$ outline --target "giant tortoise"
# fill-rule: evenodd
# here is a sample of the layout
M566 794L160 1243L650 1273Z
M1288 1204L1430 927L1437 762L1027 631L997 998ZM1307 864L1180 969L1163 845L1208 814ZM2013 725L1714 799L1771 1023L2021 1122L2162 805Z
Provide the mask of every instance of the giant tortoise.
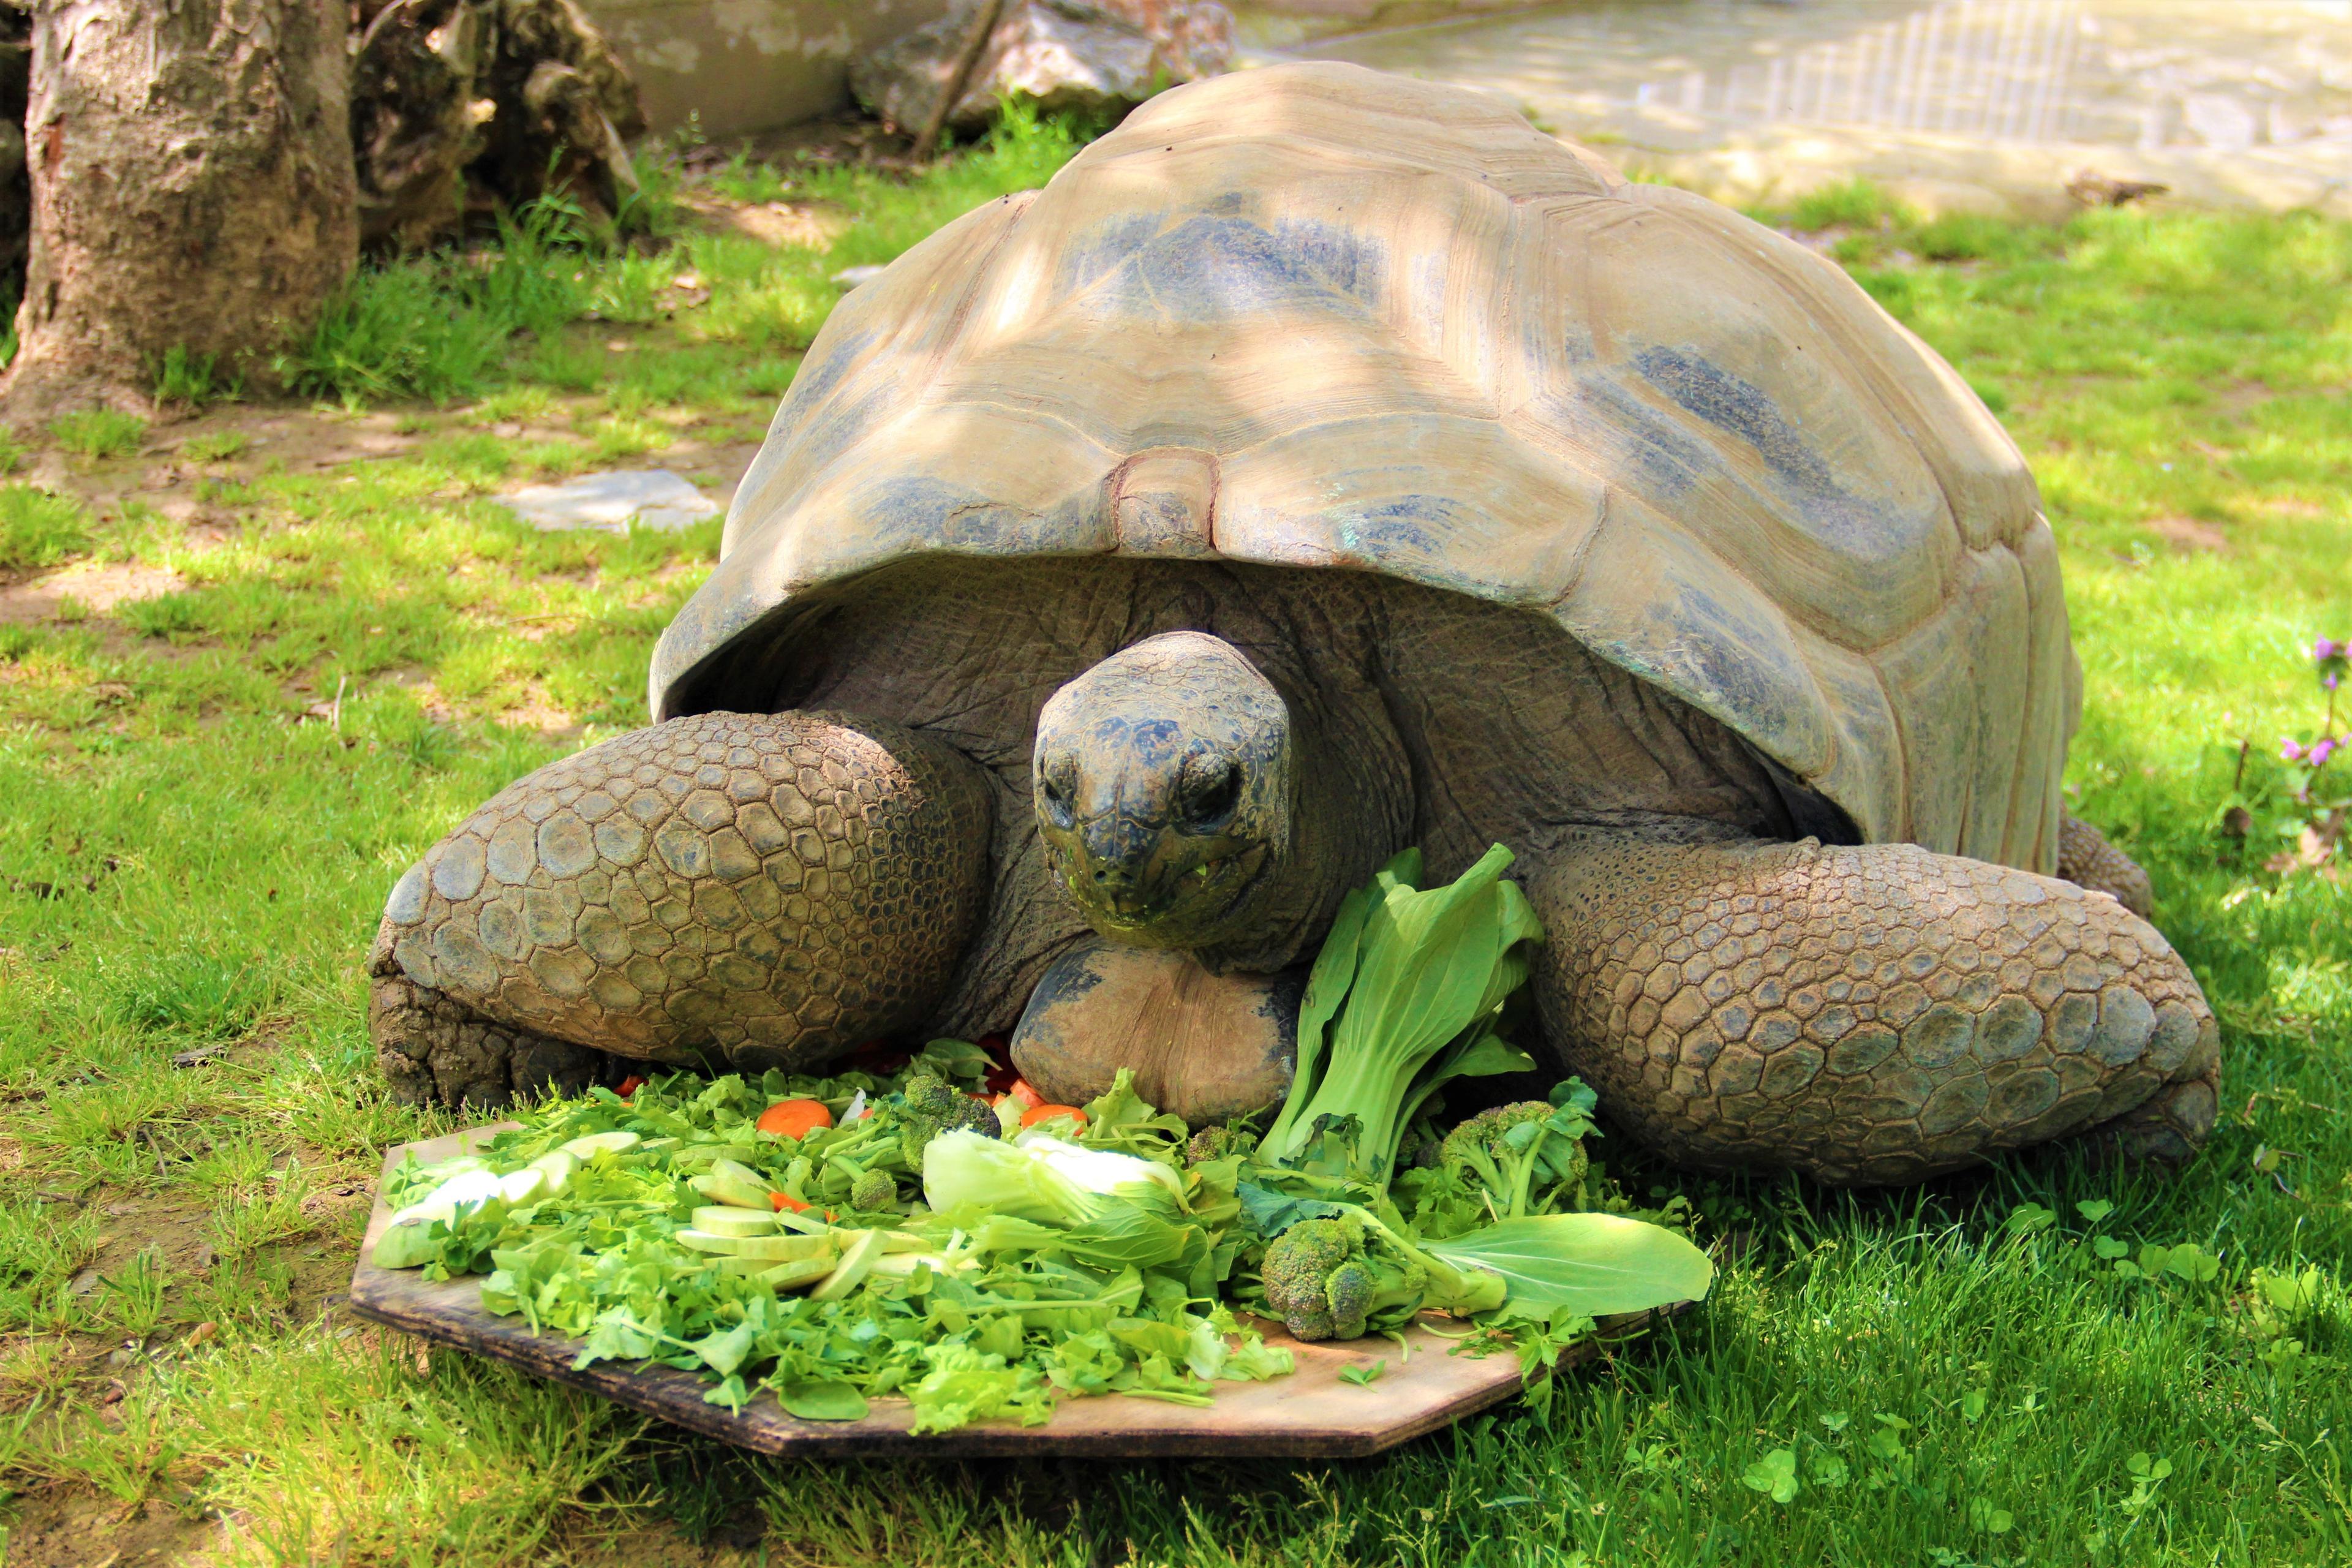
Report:
M1448 877L1499 841L1545 925L1528 1045L1599 1088L1607 1115L1668 1155L1700 1165L1790 1166L1838 1184L1906 1181L2062 1135L2094 1133L2134 1154L2185 1156L2215 1116L2218 1030L2194 978L2150 924L2139 870L2062 807L2061 770L2081 697L2052 534L2021 456L1957 374L1826 260L1703 198L1624 180L1483 95L1317 63L1209 79L1155 99L1045 185L966 214L843 300L810 351L729 513L719 566L662 637L649 675L654 723L513 783L431 851L393 891L373 960L374 1039L400 1093L477 1104L617 1071L612 1058L799 1068L879 1038L1013 1030L1015 1058L1049 1092L1087 1093L1122 1062L1196 1120L1276 1097L1299 981L1342 895L1407 845Z

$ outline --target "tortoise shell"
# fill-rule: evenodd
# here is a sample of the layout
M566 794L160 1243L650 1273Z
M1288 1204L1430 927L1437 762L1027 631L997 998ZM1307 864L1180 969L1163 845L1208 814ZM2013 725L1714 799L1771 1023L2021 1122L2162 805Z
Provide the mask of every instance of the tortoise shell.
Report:
M921 554L1174 557L1379 573L1554 618L1591 651L1716 718L1845 811L1863 835L2050 872L2057 858L2061 768L2080 699L2053 538L2021 454L1958 374L1823 258L1696 195L1633 183L1483 94L1319 62L1246 71L1165 92L1072 160L1043 190L998 199L949 225L845 300L814 342L727 518L719 565L660 639L649 681L657 718L727 704L713 656L774 635L805 592Z

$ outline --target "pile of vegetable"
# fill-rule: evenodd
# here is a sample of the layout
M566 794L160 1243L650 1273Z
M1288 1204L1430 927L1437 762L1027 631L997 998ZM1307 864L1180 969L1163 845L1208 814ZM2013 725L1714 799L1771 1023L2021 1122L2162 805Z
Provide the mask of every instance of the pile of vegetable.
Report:
M763 1388L803 1419L855 1419L879 1394L908 1398L920 1433L998 1416L1043 1423L1060 1398L1113 1392L1199 1405L1218 1380L1262 1380L1292 1371L1292 1353L1255 1325L1276 1321L1297 1341L1391 1334L1430 1311L1468 1320L1465 1349L1517 1351L1536 1374L1604 1317L1703 1296L1711 1266L1664 1214L1639 1218L1588 1157L1592 1095L1577 1080L1438 1131L1447 1083L1533 1067L1501 1031L1540 930L1497 847L1454 884L1423 890L1418 852L1403 854L1345 902L1312 971L1301 1011L1295 1085L1272 1122L1192 1128L1139 1100L1128 1076L1086 1107L1046 1105L978 1045L939 1039L897 1066L814 1076L664 1077L539 1105L468 1157L396 1170L387 1196L398 1212L374 1248L379 1266L481 1276L485 1307L581 1342L576 1364L643 1359L704 1373L711 1402L739 1409Z

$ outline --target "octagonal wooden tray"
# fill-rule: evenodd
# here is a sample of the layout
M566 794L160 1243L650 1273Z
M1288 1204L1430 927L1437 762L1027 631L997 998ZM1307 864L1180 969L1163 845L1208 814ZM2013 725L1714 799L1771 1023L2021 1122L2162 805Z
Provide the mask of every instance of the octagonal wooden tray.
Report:
M478 1279L428 1282L418 1270L379 1269L370 1258L390 1215L381 1183L348 1300L357 1314L434 1342L499 1360L690 1429L763 1452L912 1458L1049 1456L1342 1458L1372 1455L1507 1399L1520 1384L1515 1355L1449 1355L1454 1342L1418 1325L1406 1332L1409 1354L1384 1338L1341 1343L1301 1343L1268 1324L1267 1340L1292 1350L1296 1373L1264 1383L1219 1383L1213 1405L1192 1407L1116 1394L1064 1401L1045 1426L984 1421L944 1434L912 1435L912 1410L903 1399L877 1399L866 1418L844 1423L793 1418L766 1394L737 1415L703 1401L708 1385L693 1373L646 1363L604 1363L575 1371L576 1342L490 1313L480 1305ZM383 1174L412 1154L427 1164L460 1153L500 1128L491 1125L392 1149ZM1603 1340L1638 1331L1652 1313L1606 1321ZM1376 1381L1360 1386L1341 1380L1343 1370L1387 1361ZM1589 1359L1600 1347L1591 1341L1568 1352L1563 1365Z

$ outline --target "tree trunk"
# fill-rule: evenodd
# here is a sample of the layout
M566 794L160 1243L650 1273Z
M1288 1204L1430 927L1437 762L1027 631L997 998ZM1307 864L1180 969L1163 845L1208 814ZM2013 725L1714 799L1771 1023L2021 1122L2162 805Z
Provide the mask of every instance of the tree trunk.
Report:
M268 379L269 352L309 325L356 258L355 193L348 114L348 0L34 0L32 83L26 137L34 209L26 290L16 321L22 348L0 386L0 418L34 425L95 403L143 410L164 355L176 347L225 378Z
M30 19L24 10L0 0L0 296L10 313L22 296L24 265L30 225L30 197L26 174L23 132L29 79Z

